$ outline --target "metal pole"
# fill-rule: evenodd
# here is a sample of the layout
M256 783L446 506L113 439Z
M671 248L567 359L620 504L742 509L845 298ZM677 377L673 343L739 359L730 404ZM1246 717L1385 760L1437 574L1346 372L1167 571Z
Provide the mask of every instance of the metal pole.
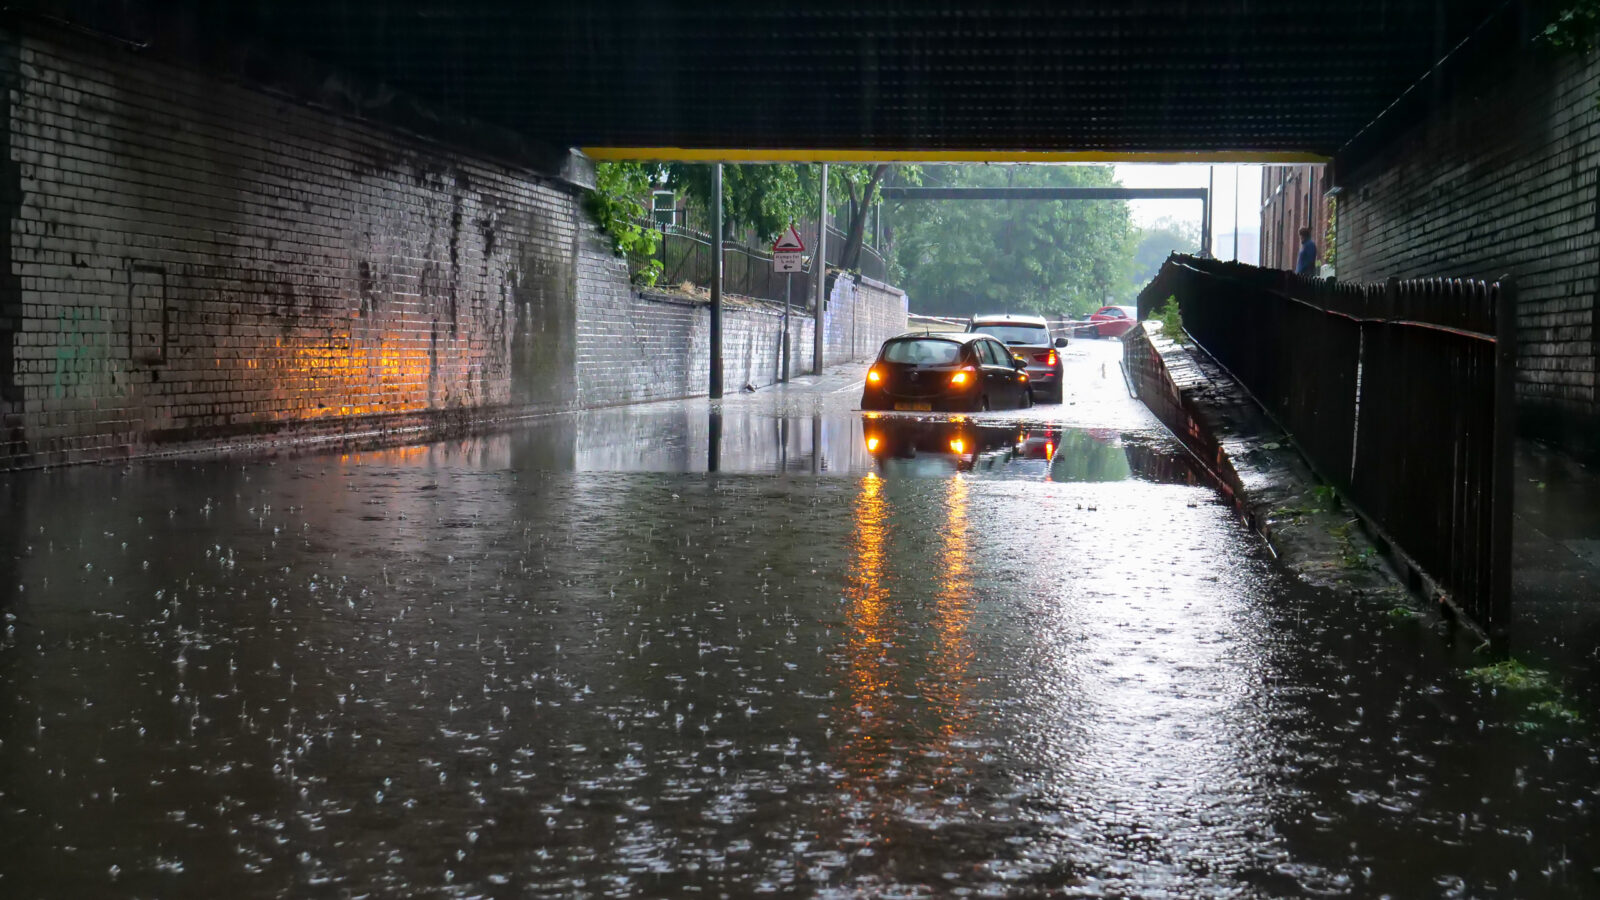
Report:
M713 168L712 179L713 213L713 259L711 283L710 324L709 330L710 356L709 395L711 399L719 399L723 396L722 333L721 313L723 285L723 232L722 163L716 163Z
M790 378L790 322L791 310L792 272L787 274L783 323L781 353L781 381L786 384Z
M1238 218L1240 187L1240 167L1235 164L1234 169L1235 190L1234 194L1233 217L1233 261L1239 261L1239 223Z
M821 166L819 217L819 228L812 269L815 287L814 334L814 351L813 370L816 375L822 376L824 364L825 315L827 284L826 270L827 214L829 165L824 162Z
M822 456L823 436L822 438L823 422L821 414L814 414L812 420L812 437L813 449L811 463L812 474L819 474L823 471Z
M713 473L721 471L720 453L722 438L722 413L714 408L708 413L707 471Z

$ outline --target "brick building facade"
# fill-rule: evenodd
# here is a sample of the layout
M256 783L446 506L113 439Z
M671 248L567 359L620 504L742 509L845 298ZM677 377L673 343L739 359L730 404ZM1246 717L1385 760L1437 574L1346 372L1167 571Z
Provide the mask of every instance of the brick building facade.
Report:
M626 269L603 248L581 208L581 189L573 182L321 109L81 36L0 32L0 81L4 81L3 253L0 269L0 468L113 458L187 445L408 429L420 434L487 419L706 392L706 310L642 297L628 285ZM729 311L726 336L728 389L770 381L767 353L775 352L776 316L753 309ZM904 324L905 297L891 291L867 290L837 302L872 334ZM796 319L795 345L809 361L809 324ZM829 347L843 344L834 324Z
M1270 165L1262 167L1260 266L1268 268L1294 270L1301 244L1299 228L1309 226L1318 248L1318 269L1332 260L1328 226L1333 204L1326 195L1330 187L1328 167L1321 165Z

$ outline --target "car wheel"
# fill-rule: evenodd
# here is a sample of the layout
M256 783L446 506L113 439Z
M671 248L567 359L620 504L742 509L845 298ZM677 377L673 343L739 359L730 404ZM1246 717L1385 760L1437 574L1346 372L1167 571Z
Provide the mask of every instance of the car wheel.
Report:
M988 397L986 396L980 398L978 410L980 411L989 411L991 407Z
M1021 409L1029 409L1035 406L1032 388L1024 390L1020 405Z

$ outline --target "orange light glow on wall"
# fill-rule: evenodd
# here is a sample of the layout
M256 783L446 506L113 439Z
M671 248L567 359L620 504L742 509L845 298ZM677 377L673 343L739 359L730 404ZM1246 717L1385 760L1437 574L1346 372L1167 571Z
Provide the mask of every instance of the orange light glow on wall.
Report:
M375 341L356 339L346 332L308 343L287 346L280 338L278 347L289 350L288 358L278 365L274 380L278 390L294 394L299 401L292 413L301 418L315 418L415 411L429 408L429 375L434 363L425 344L399 335L386 335Z

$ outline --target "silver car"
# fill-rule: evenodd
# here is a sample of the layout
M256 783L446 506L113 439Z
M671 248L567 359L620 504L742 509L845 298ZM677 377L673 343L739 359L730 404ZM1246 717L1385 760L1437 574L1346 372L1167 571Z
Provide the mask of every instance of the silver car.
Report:
M972 317L967 331L986 333L1005 343L1015 359L1025 363L1035 403L1061 403L1063 398L1063 364L1059 351L1069 344L1065 337L1052 339L1047 322L1043 317L1027 315L997 314Z

